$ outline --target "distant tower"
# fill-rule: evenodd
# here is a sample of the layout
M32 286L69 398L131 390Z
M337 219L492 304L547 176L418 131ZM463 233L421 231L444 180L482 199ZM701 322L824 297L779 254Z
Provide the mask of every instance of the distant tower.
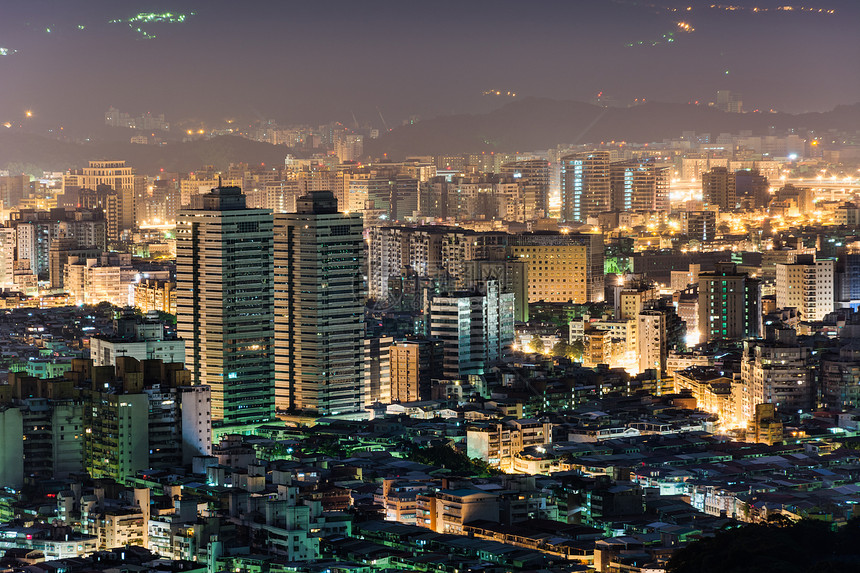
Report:
M519 181L523 187L523 197L525 205L525 215L526 221L549 216L549 204L548 200L550 179L550 166L548 161L540 159L531 159L506 163L501 166L501 174L509 175Z
M718 206L721 211L730 211L735 210L737 206L736 191L736 181L735 174L731 172L725 167L714 167L709 171L702 174L702 183L703 199L707 204Z
M361 213L339 213L337 201L331 191L314 191L297 199L297 213L275 214L275 325L276 405L279 410L298 410L330 415L361 411L363 407L363 380L362 375L365 296L363 291L364 261L363 219Z
M612 200L611 210L616 211L668 211L670 184L669 166L657 164L651 161L635 161L613 162L610 167Z
M585 221L589 218L611 209L610 164L610 155L608 151L593 151L572 154L561 158L561 218L565 221Z
M108 186L116 192L118 200L118 221L119 231L135 228L135 177L133 168L125 165L125 161L110 160L104 161L90 161L88 167L82 169L78 182L81 188L95 190L102 186Z
M274 413L272 341L273 335L273 232L271 211L245 208L245 198L238 187L220 187L192 198L191 208L180 210L177 225L177 334L186 341L186 367L191 370L193 383L210 385L212 400L212 420L231 425L255 423L270 419Z

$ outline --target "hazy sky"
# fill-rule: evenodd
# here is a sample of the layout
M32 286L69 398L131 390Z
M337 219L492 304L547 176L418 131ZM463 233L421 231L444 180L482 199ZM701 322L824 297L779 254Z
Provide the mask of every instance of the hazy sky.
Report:
M791 112L826 110L838 104L860 102L860 35L854 30L860 19L860 3L855 0L805 0L808 8L837 11L833 14L804 11L795 3L793 12L772 10L793 0L750 2L725 0L743 8L732 11L708 7L715 1L551 0L435 0L431 2L375 0L264 1L0 0L0 67L0 122L18 119L27 108L45 122L99 122L109 104L131 113L164 111L169 119L272 118L288 122L339 120L379 121L378 108L392 124L411 114L428 115L486 109L507 100L481 95L488 88L515 92L519 95L588 100L600 90L623 101L637 97L666 101L713 100L716 89L742 91L747 109L772 107ZM129 19L141 12L187 14L184 22L109 22Z

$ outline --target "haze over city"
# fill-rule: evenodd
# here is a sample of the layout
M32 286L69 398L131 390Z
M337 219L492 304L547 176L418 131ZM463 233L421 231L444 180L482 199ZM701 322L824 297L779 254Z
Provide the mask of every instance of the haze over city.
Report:
M588 101L601 91L622 102L638 99L673 102L707 101L718 88L743 92L749 109L775 109L788 112L823 111L860 100L860 40L853 31L860 9L853 1L810 2L782 10L786 3L764 0L723 7L708 1L658 2L591 0L524 3L507 0L462 2L444 0L427 4L375 0L367 2L139 2L7 0L0 21L0 74L7 78L0 99L0 119L13 121L30 108L47 124L75 125L96 117L108 106L165 113L173 119L217 120L233 116L246 120L269 118L295 123L360 120L378 122L380 112L395 124L408 117L488 110L508 99L481 95L490 89L530 97Z

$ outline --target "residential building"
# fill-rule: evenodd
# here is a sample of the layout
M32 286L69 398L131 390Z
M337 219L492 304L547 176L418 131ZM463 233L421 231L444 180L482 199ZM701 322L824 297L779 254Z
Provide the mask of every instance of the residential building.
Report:
M566 221L579 221L586 222L589 217L596 217L599 213L611 210L610 159L610 151L591 151L572 154L561 158L561 220Z
M798 255L793 263L776 265L776 304L778 308L796 308L800 313L802 320L809 321L820 321L834 310L835 288L834 278L835 268L835 261L831 259L818 259L813 255Z
M740 339L758 336L761 332L761 301L760 282L745 273L739 273L735 263L717 263L715 272L699 274L699 310L698 327L701 342L723 339Z
M408 402L431 399L431 383L433 379L443 379L443 367L444 345L443 341L431 339L408 339L396 342L390 347L390 397L392 402Z
M430 336L442 341L444 352L443 372L446 378L462 378L471 374L483 374L491 365L504 362L511 354L514 337L513 311L514 294L502 293L498 281L487 281L482 291L458 292L433 297L430 306Z
M631 160L633 161L611 162L610 167L611 201L611 209L615 211L669 211L670 176L670 166L657 164L653 161L647 161Z
M736 182L734 173L729 171L727 167L714 167L709 171L702 174L702 185L703 199L706 204L716 206L722 211L730 211L735 210L737 206L736 187Z

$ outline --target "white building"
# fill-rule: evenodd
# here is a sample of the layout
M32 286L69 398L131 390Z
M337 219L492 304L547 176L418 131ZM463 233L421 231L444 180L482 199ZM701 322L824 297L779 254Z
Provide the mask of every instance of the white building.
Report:
M14 267L16 239L16 232L14 228L8 227L0 227L0 290L10 289L14 287Z
M136 272L132 266L121 263L117 264L104 263L98 259L75 257L71 256L64 268L63 285L76 304L87 304L94 305L104 301L120 307L128 306L133 304L133 292L131 287L136 281Z
M648 310L638 313L638 336L639 368L641 372L651 368L660 372L665 371L668 352L666 314L661 311L653 311Z
M160 359L165 363L185 363L185 340L165 337L164 326L160 323L142 323L135 325L134 336L94 337L91 341L90 352L95 366L115 365L117 356L131 357L140 361L151 359Z
M835 261L831 259L815 259L814 255L798 255L795 262L791 264L776 264L776 303L778 308L796 308L801 314L801 318L806 321L822 321L827 314L834 311L834 281Z
M486 294L475 292L463 292L445 296L437 296L432 299L430 311L430 336L443 340L444 349L443 371L446 378L461 378L471 374L480 375L492 364L504 361L511 354L514 337L514 293L501 293L498 281L487 281Z

